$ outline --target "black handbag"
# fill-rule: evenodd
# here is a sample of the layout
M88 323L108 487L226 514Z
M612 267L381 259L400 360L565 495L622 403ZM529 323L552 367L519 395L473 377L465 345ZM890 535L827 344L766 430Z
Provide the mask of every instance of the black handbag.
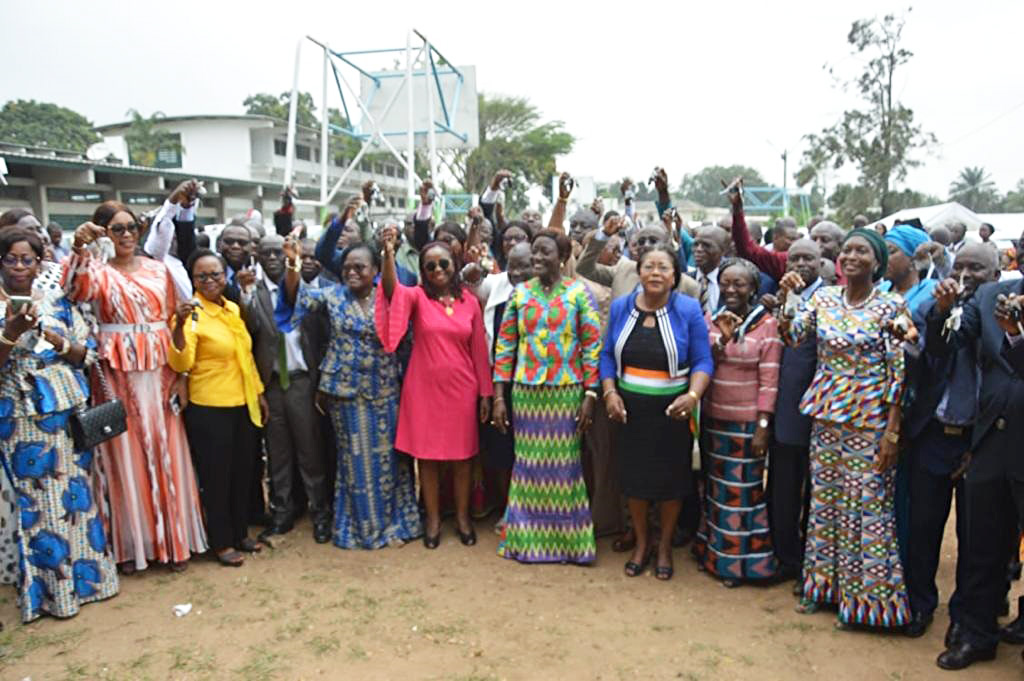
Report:
M84 405L72 412L69 422L76 451L90 450L97 445L125 432L127 428L126 421L126 413L122 402L118 398L111 399L109 387L102 369L98 365L95 370L99 372L99 380L106 402L90 407Z

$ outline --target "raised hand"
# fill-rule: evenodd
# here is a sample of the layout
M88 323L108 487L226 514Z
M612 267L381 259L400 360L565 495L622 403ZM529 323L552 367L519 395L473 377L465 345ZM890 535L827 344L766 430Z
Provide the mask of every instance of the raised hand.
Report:
M178 184L176 188L173 190L168 199L169 203L177 204L183 208L187 208L191 207L199 191L199 183L195 180L185 180Z
M590 206L591 211L593 211L599 218L603 215L604 211L604 206L603 201L600 197L596 197Z
M626 224L626 219L622 216L614 216L605 221L603 228L604 233L609 237L613 236L622 230Z
M561 172L559 179L559 200L566 201L573 190L574 182L571 176L568 172Z
M668 193L668 182L667 173L664 168L658 166L653 176L655 188L659 195L666 194Z
M728 310L723 310L717 315L713 321L719 329L721 333L721 342L723 345L731 341L737 329L742 325L743 321L739 316Z
M1001 294L997 296L994 316L998 324L1003 331L1011 336L1015 336L1024 333L1022 326L1022 308L1024 308L1024 296L1010 293L1008 296Z
M421 203L426 204L431 204L436 196L433 183L431 180L428 179L423 181L419 189Z
M491 180L490 187L493 191L498 191L504 188L502 185L505 180L511 180L512 176L511 171L504 169L500 169Z
M0 330L4 337L11 341L15 341L24 333L35 327L38 321L38 309L34 302L30 305L22 306L16 314L14 311L14 306L8 302L6 309L6 315L4 328Z
M85 222L74 231L73 248L77 251L82 247L91 243L101 237L105 236L106 232L104 228L97 225L91 222Z
M760 305L766 309L769 313L773 313L779 305L779 299L773 294L768 293L761 296L760 301Z
M256 274L255 270L247 267L241 269L236 273L235 280L241 289L248 290L256 281Z
M960 285L954 278L948 278L939 282L933 289L932 294L936 301L935 307L940 313L947 314L956 302L960 292Z
M361 185L361 190L363 201L370 205L373 194L374 180L368 180Z
M742 201L742 195L743 177L737 177L727 184L724 180L720 180L724 192L728 197L730 203L734 209L741 209L743 204Z
M796 291L801 291L807 285L798 273L794 271L790 271L785 273L779 281L777 295L778 299L785 299L789 292Z

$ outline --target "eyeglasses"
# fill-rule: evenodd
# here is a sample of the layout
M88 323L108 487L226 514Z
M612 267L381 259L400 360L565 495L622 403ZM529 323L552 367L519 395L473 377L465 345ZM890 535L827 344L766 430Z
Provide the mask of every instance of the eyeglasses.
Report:
M135 223L129 223L127 224L120 224L108 226L109 231L116 236L121 236L126 232L137 233L139 229L139 225Z
M9 267L16 267L19 263L26 268L31 267L39 262L40 259L36 256L24 255L20 257L14 254L9 253L2 258L3 265Z
M366 264L362 263L357 263L353 264L348 264L342 267L342 272L344 273L355 272L360 274L368 269Z
M451 261L443 258L436 261L427 262L424 266L425 270L431 273L439 268L443 271L448 270L451 265Z
M646 262L641 266L640 271L644 273L652 273L656 272L664 274L674 272L672 265L654 263L650 262Z
M208 272L198 273L194 275L194 278L201 282L214 281L221 279L224 275L224 271L220 271L216 272Z
M659 238L652 236L641 236L636 239L636 244L638 247L649 246L647 245L653 246L662 242Z
M250 245L250 241L249 239L233 237L225 237L221 240L224 245L231 246L240 246L244 247Z

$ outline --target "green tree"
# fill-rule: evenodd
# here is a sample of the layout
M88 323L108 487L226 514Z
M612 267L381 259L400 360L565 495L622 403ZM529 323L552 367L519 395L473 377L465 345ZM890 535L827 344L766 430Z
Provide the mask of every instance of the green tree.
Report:
M950 185L949 192L949 200L958 202L970 209L977 212L990 212L997 209L1001 203L999 193L995 184L982 166L976 167L965 167Z
M706 167L696 173L684 175L679 187L679 192L682 198L691 200L707 207L728 207L729 203L726 196L720 194L722 189L721 180L728 182L738 176L744 177L744 183L748 186L763 186L767 184L758 171L750 167L739 165L731 166L714 166Z
M70 109L52 103L40 102L33 100L12 100L5 103L0 113L0 140L30 146L36 146L83 152L92 144L100 140L90 121L80 114Z
M247 114L254 115L263 115L287 121L289 117L289 112L291 93L287 90L276 97L268 93L258 93L247 97L243 102ZM315 113L316 109L312 95L307 92L299 92L298 97L296 119L298 125L310 128L316 128L320 125Z
M145 117L135 109L131 109L126 113L131 119L130 125L124 136L128 149L130 162L135 165L154 167L158 166L161 154L168 154L178 156L179 163L169 163L163 167L180 167L180 156L184 151L178 134L159 129L157 125L166 115L162 112L154 112L150 117Z
M895 72L910 60L914 53L901 45L901 36L906 18L887 14L884 18L854 21L846 40L855 56L869 58L862 73L855 79L842 83L844 89L853 88L864 102L863 108L845 111L840 121L816 134L805 136L809 146L803 157L804 168L796 175L805 181L829 163L836 169L849 162L859 168L859 184L872 194L870 204L879 206L883 215L892 212L894 199L891 195L893 184L905 180L908 170L919 165L920 161L912 157L913 152L937 141L934 135L923 132L919 125L915 125L913 111L897 101L894 91Z
M1017 183L1014 189L1010 190L1006 195L1000 209L1005 212L1024 212L1024 179L1020 179Z
M441 160L465 191L481 192L497 171L503 168L510 170L516 179L506 193L508 209L520 210L526 207L526 190L532 185L540 185L545 195L551 198L551 181L556 169L555 156L570 153L576 138L565 130L562 121L541 122L541 114L525 97L491 96L481 93L478 98L480 144L475 150L455 150L438 152Z

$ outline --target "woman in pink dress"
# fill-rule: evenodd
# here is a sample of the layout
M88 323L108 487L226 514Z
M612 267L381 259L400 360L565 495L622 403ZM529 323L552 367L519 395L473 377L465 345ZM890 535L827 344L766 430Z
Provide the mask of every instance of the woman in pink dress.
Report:
M395 448L418 459L421 488L426 509L424 543L427 548L437 548L440 538L439 471L441 462L454 462L457 531L463 545L474 545L477 539L469 517L471 473L470 461L478 452L478 423L489 420L493 392L486 338L479 304L471 292L463 289L457 272L459 265L447 243L431 242L419 251L420 286L406 287L398 283L394 255L395 230L389 227L383 235L385 255L375 311L377 331L386 352L394 352L411 324L413 337L411 357L402 387Z
M116 560L126 574L146 568L150 560L171 564L172 569L183 570L192 552L204 552L207 547L196 480L179 411L186 405L177 390L177 375L166 363L170 337L167 322L176 308L175 289L167 267L162 262L136 255L140 227L133 213L124 205L110 200L98 206L91 221L75 230L73 254L63 262L63 284L70 300L93 302L99 323L97 341L100 360L92 370L92 393L96 404L118 397L126 408L127 432L98 446L98 498L109 498L109 508L105 509ZM83 247L104 235L113 242L114 256L105 262ZM102 372L112 393L106 395L96 372Z

